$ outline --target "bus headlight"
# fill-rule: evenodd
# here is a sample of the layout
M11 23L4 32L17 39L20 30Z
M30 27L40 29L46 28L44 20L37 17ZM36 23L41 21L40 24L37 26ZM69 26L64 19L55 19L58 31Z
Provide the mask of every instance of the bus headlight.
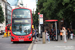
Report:
M28 37L30 41L31 37L31 36Z
M15 37L11 36L12 39L14 40Z
M31 33L30 36L27 38L31 39L32 35Z

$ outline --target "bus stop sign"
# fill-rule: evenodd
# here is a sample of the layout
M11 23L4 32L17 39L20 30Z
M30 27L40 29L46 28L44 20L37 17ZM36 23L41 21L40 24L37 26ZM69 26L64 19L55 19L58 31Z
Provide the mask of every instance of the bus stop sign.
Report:
M43 24L43 14L39 14L39 24Z
M43 18L43 14L40 14L39 17L42 18Z

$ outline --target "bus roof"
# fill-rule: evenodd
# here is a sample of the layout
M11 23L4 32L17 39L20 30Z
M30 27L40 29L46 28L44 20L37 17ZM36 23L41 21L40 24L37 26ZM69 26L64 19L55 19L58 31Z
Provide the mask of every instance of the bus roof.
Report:
M32 9L21 7L16 8L12 9L12 11L16 9L26 9L30 10Z

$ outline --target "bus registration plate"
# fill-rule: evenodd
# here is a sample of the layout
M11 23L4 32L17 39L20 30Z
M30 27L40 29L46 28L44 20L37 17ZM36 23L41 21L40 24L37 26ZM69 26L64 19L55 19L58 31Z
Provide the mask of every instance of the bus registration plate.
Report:
M19 39L19 41L24 41L24 39Z

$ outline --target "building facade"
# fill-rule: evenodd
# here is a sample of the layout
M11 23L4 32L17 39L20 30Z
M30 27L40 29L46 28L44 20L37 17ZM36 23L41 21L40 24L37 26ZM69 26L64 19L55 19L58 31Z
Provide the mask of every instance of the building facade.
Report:
M3 30L5 30L5 27L6 25L11 23L11 11L12 9L10 5L7 1L8 0L0 0L0 4L2 8L4 15L4 22L2 23L0 23L0 31Z
M4 15L5 21L2 23L0 23L0 31L3 30L5 30L6 22L6 17L5 10L5 6L6 0L0 0L0 4L2 8Z
M6 12L5 10L6 14L6 25L11 23L11 12L12 8L8 2L5 3L5 8Z

